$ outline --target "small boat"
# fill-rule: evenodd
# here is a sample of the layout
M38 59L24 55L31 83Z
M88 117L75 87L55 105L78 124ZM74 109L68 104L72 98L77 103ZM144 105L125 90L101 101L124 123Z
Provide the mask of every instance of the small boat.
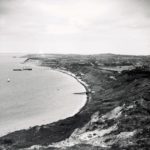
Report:
M8 77L7 82L10 82L10 79Z
M28 66L24 66L22 69L26 71L31 71L32 69L32 68Z
M28 67L24 67L22 68L16 68L12 70L14 71L32 71L32 68Z
M13 71L22 71L22 69L13 69Z

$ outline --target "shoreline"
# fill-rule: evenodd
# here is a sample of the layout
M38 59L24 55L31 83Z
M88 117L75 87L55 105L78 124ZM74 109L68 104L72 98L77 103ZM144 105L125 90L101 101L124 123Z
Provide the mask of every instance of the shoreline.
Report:
M73 114L72 114L69 116L62 118L59 119L55 121L50 122L50 121L46 123L36 124L32 126L26 127L27 128L16 129L13 131L9 131L6 133L2 135L0 135L0 139L1 138L10 134L16 132L23 130L29 130L31 128L35 128L33 127L40 126L38 127L50 124L57 122L61 120L64 120L70 117L74 117L74 116L82 111L82 110L87 104L89 100L90 99L89 94L86 93L90 91L90 89L86 86L88 86L85 82L80 79L74 74L68 71L67 71L60 69L56 69L48 67L43 66L36 64L32 63L30 64L29 65L29 66L34 67L39 67L44 68L44 67L51 70L63 73L72 77L79 83L84 87L86 95L86 98L82 106Z
M49 67L51 70L54 70L68 75L72 77L85 88L86 96L86 100L84 105L80 108L78 112L71 116L72 117L76 115L81 112L84 108L85 106L86 108L86 105L90 102L91 98L91 89L87 86L90 86L84 81L80 78L74 74L72 72L61 69L56 69ZM65 118L66 119L69 117Z
M49 69L52 70L60 72L70 76L74 78L79 83L84 87L86 94L86 100L84 104L76 113L71 116L68 117L72 117L76 115L82 111L84 109L91 99L91 89L87 86L90 86L84 81L76 75L73 73L64 69L60 68L54 68L47 66L42 66L40 61L38 60L39 61L35 60L32 60L32 62L28 62L28 58L27 61L25 59L24 64L28 63L32 67L33 64L35 66L44 68L44 67ZM56 121L62 120L62 119L60 119ZM65 119L69 118L67 117L65 118L64 119ZM56 122L55 120L54 122ZM42 126L41 124L40 126Z
M101 149L109 149L113 150L120 149L134 149L149 148L149 129L147 124L150 120L149 116L150 106L150 98L149 100L150 95L149 91L150 87L149 80L150 70L142 67L131 70L125 70L120 73L101 69L101 64L106 65L111 65L115 63L116 66L124 66L124 63L128 63L129 59L131 63L135 64L135 61L139 62L139 59L123 56L119 56L119 65L118 62L118 56L114 55L108 57L99 55L93 57L65 55L55 56L51 59L49 59L49 55L46 57L39 57L32 55L31 60L34 64L34 59L42 63L38 66L44 67L48 67L48 69L52 69L66 74L71 76L81 83L87 91L87 100L84 106L76 110L72 116L46 125L36 126L27 130L23 130L8 134L0 139L0 148L5 149L17 150L24 149L31 149L29 150L38 149L55 149L59 150L66 149L64 150L72 149L77 150L90 149L94 150ZM142 62L143 64L148 61L144 59Z

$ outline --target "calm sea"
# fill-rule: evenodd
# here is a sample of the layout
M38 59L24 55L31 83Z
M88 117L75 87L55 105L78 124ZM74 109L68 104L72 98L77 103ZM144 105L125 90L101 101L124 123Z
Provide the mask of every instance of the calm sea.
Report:
M74 115L86 102L86 95L76 95L72 93L79 92L84 92L85 90L83 86L79 83L72 77L63 73L56 71L51 70L47 68L34 66L32 71L13 71L14 68L21 68L26 65L20 63L25 59L21 58L13 58L14 54L0 54L0 136L4 135L10 132L21 129L25 129L36 125L40 125L45 124ZM10 82L7 82L8 78L10 79Z

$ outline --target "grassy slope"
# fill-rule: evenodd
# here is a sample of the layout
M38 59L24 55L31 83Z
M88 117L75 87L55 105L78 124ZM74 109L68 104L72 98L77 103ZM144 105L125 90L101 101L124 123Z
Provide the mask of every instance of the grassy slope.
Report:
M95 63L98 59L102 64L102 61L111 63L113 60L113 65L116 60L122 60L123 56L117 56L117 58L113 56L109 55L101 57L99 56L95 56L91 58L90 56L72 56L63 56L59 57L53 56L53 60L59 60L56 63L59 68L63 67L74 73L84 73L81 78L90 85L90 88L96 93L91 93L92 99L88 103L82 110L82 111L74 116L54 123L39 127L34 127L28 130L24 130L15 132L5 136L0 139L1 147L12 150L39 144L40 145L46 145L64 140L70 136L74 131L76 129L82 127L90 121L91 117L94 113L98 111L101 115L106 113L119 106L125 105L126 109L129 106L135 106L130 110L124 109L122 116L118 119L107 120L104 124L105 128L106 128L117 122L118 129L111 133L111 138L106 140L112 140L114 136L120 133L124 132L128 132L136 130L136 135L128 142L123 145L118 141L111 145L111 149L120 149L123 147L129 149L145 149L149 147L149 137L150 133L149 129L150 117L149 118L150 110L150 72L142 70L143 69L129 71L125 71L120 74L116 72L112 71L107 71L100 68ZM104 148L98 147L81 143L79 144L68 148L69 150L86 149L94 150L99 149L106 149ZM148 60L148 59L141 57L134 57L131 59L130 57L130 63L143 62L144 65ZM42 65L51 66L50 60L46 58L42 58L38 56L38 58L33 58L42 60ZM91 128L87 130L94 130L93 128L99 128L100 126L100 122L96 122L96 126L92 124L92 125L87 128ZM78 62L82 57L83 61L89 64L83 65ZM109 77L112 76L116 78L116 80L113 80ZM64 57L68 61L64 61ZM48 149L54 149L53 147ZM129 139L124 139L125 141Z

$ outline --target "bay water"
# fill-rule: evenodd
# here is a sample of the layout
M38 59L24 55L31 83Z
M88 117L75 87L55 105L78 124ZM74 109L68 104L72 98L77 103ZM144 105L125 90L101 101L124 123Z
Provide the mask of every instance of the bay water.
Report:
M85 88L74 78L66 74L56 71L52 70L47 67L32 66L32 71L13 71L13 69L26 67L25 63L24 65L20 63L24 61L24 58L20 58L12 57L16 54L0 54L0 137L10 132L35 126L36 125L41 125L53 122L62 119L69 117L73 115L78 112L81 107L83 107L86 102L86 95L78 95L73 93L85 92ZM7 81L10 80L10 82Z

